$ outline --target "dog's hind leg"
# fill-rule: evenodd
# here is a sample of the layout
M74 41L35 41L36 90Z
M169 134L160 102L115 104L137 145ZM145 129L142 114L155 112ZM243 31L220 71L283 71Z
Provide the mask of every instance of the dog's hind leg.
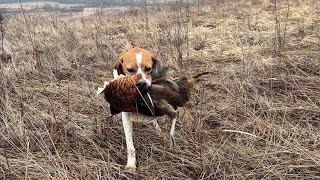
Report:
M153 125L154 125L155 128L158 133L161 133L161 129L157 121L158 119L158 117L155 118L151 120Z
M172 120L171 128L170 133L170 147L173 148L175 147L176 143L174 133L175 135L175 129L176 121L177 117L174 117Z
M170 147L173 148L174 148L176 144L175 137L175 129L177 118L177 112L172 105L170 105L167 101L163 100L159 100L161 101L154 101L155 106L158 106L160 111L162 111L161 113L170 116L168 117L172 120L170 132Z

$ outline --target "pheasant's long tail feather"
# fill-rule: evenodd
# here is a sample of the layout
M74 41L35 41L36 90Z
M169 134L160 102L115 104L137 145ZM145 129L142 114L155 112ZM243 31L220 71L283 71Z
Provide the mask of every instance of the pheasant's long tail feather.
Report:
M193 78L195 82L197 82L201 76L210 74L214 74L211 72L204 72L200 73L192 77Z

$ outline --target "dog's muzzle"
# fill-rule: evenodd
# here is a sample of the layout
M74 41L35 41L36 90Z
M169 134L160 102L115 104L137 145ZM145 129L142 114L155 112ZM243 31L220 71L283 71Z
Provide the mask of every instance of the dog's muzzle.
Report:
M148 91L149 87L150 87L146 81L140 81L136 83L136 85L140 92L143 94Z

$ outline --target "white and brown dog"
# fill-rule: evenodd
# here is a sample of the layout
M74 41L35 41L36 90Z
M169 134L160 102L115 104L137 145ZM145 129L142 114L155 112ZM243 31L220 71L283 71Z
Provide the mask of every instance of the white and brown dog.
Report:
M176 121L178 115L177 108L183 106L188 102L193 85L195 82L199 81L199 77L206 74L211 74L208 72L200 73L190 78L182 77L174 80L168 77L167 78L169 68L163 68L159 69L160 66L158 61L149 51L139 48L133 48L121 55L114 68L113 73L115 80L119 74L128 75L132 75L141 74L141 79L136 83L136 87L140 90L140 96L135 100L138 113L132 112L122 112L122 120L125 134L128 158L127 161L126 170L135 171L136 167L136 159L135 150L133 142L133 126L132 122L135 121L146 123L152 122L155 126L157 131L161 131L156 120L158 116L168 115L172 121L170 133L170 143L171 147L175 147L175 139L174 135L175 131ZM98 88L97 94L104 92L104 88L107 86L108 82L105 82L105 87L103 88Z
M117 73L127 75L133 75L141 73L142 75L142 79L136 85L143 88L143 87L147 88L151 86L152 78L153 74L157 73L159 65L158 61L151 53L146 50L137 47L127 51L121 55L118 61L114 67L114 75L116 79ZM133 142L133 126L132 121L145 122L149 122L155 117L149 116L145 116L141 114L137 113L126 112L122 112L122 118L123 126L126 140L128 159L127 157L127 162L126 169L130 171L135 171L136 167L136 159L135 148ZM160 128L155 119L153 122L157 130L160 131ZM172 130L170 134L174 135L174 130ZM175 119L173 122L175 123Z

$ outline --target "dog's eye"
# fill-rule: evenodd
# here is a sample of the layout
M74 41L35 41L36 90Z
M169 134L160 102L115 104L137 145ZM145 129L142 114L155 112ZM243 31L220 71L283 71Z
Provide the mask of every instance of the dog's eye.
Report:
M145 70L145 72L149 72L153 69L150 67L146 67Z
M130 73L135 73L135 69L131 68L130 68L126 70Z

